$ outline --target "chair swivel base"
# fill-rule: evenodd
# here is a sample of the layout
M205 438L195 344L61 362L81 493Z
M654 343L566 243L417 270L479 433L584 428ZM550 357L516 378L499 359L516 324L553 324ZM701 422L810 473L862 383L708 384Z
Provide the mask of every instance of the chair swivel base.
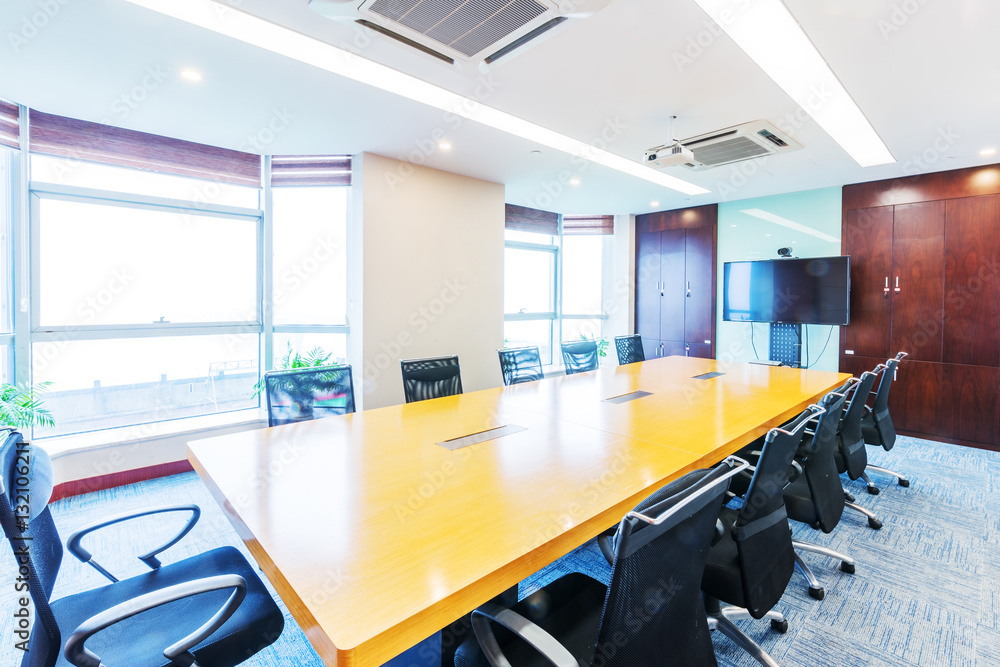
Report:
M796 540L793 540L795 563L796 568L808 582L808 590L810 597L821 601L825 596L825 591L818 579L807 564L801 558L799 551L805 551L819 554L841 560L840 570L851 575L855 572L855 561L846 555L828 548Z
M706 595L706 608L708 615L708 626L710 631L719 630L758 662L766 667L780 667L778 663L758 644L741 630L733 621L753 618L745 608L730 606L722 607L719 601ZM770 620L772 629L784 634L788 628L788 622L781 613L772 610L767 612L763 618Z
M870 527L875 530L880 529L883 525L882 523L873 512L853 502L853 496L850 499L845 501L845 506L866 516ZM845 496L850 495L845 493Z
M896 478L897 482L900 486L905 488L910 486L910 481L904 475L882 467L869 464L866 469L877 472ZM866 472L863 477L869 486L869 493L872 493L871 488L874 486Z

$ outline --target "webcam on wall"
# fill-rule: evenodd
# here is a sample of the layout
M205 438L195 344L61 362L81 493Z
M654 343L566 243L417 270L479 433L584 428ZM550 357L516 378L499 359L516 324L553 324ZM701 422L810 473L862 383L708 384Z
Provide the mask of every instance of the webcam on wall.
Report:
M791 258L791 254L792 252L791 248L787 247L782 247L777 250L777 254L782 258Z

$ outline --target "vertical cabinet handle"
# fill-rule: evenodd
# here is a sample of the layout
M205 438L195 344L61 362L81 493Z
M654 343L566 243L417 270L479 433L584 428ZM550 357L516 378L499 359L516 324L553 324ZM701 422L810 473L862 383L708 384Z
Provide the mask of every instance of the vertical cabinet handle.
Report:
M687 282L686 293L686 297L691 297L691 285L690 281Z
M690 356L690 346L691 345L687 344L685 346L685 357Z
M889 277L885 277L884 295L887 299L888 298L890 294Z
M896 276L895 281L895 292L900 294L899 278L900 277Z

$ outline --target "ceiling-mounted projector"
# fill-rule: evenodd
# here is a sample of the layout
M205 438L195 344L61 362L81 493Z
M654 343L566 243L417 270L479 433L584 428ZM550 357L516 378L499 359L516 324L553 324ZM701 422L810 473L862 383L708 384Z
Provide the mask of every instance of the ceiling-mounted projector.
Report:
M694 158L694 152L678 143L670 145L665 145L649 149L644 153L644 161L646 164L660 168L664 168L677 166L692 162Z
M662 169L691 163L694 159L694 153L674 138L673 131L673 122L677 116L669 116L668 121L668 135L670 139L669 143L649 149L644 153L644 164Z

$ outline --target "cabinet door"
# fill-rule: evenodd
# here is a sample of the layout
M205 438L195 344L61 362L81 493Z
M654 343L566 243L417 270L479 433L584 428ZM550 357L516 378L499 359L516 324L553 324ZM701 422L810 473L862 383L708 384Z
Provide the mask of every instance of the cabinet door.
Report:
M850 324L844 328L843 350L853 350L854 355L885 359L889 357L890 343L891 300L884 291L892 266L892 253L893 207L878 207L866 209L851 210L846 213L843 240L843 253L851 256Z
M897 368L896 377L890 390L889 403L890 414L896 429L922 434L947 437L951 435L953 424L953 401L951 395L945 395L942 390L943 364L916 361L906 358Z
M686 356L685 344L681 341L665 341L661 341L662 346L661 351L661 356Z
M645 359L649 360L657 358L662 355L660 347L661 342L659 339L647 338L643 335L642 340L643 351Z
M1000 444L1000 392L996 391L1000 383L1000 368L962 365L943 364L943 382L941 394L951 409L951 427L945 435L949 437L981 444L995 445Z
M643 338L645 348L647 339L655 345L659 345L660 333L660 287L661 281L660 232L638 233L637 240L636 292L636 332ZM646 354L647 358L652 358L647 349Z
M997 331L1000 324L1000 194L949 200L946 207L943 360L949 363L998 367L1000 363L1000 336Z
M663 341L672 341L683 342L685 338L685 291L686 287L685 274L685 230L679 229L660 232L660 252L662 291L660 302L660 333L659 338Z
M687 229L685 242L686 268L685 302L684 321L686 342L703 346L707 341L710 348L713 337L713 326L715 319L715 311L713 307L713 290L716 273L714 260L715 232L714 226ZM692 356L711 356L705 355L692 353Z
M712 358L711 344L690 342L686 344L687 352L687 356L703 358Z
M890 356L901 350L909 353L909 361L942 361L942 325L944 302L944 241L945 203L940 201L895 206L894 212L893 234L892 317Z

